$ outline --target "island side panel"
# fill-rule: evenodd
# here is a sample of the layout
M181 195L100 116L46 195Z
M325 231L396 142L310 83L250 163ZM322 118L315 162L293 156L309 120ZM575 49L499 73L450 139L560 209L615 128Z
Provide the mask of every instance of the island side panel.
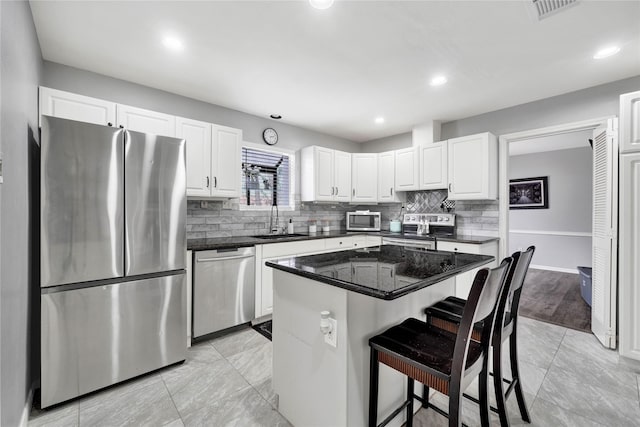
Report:
M295 426L347 426L347 295L348 291L278 270L274 270L273 281L274 285L273 336L273 389L279 397L279 412ZM337 348L332 347L324 342L324 337L320 330L320 313L327 309L337 321Z
M347 380L348 384L348 426L366 426L368 421L369 378L370 350L367 340L410 317L424 319L424 308L453 294L455 287L455 279L451 278L394 300L389 301L375 298L349 291L347 304L348 344ZM379 377L378 422L384 419L405 400L406 393L406 377L385 365L380 365ZM406 420L405 411L391 421L387 426L400 427ZM417 394L422 395L422 385L416 383L415 390ZM415 412L421 407L417 399L414 403Z

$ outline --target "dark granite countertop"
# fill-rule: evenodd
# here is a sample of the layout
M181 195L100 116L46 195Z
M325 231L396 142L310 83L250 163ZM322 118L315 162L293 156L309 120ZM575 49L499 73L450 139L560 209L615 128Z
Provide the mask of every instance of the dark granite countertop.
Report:
M392 300L416 291L462 273L489 263L496 259L492 256L408 248L398 246L385 245L376 247L334 252L325 254L283 258L266 262L267 266L331 285L380 299Z
M438 241L454 242L459 243L482 244L494 241L498 241L499 237L456 234L452 236L445 236L437 235L435 236ZM386 231L378 233L383 237L401 238L415 240L432 240L434 236L428 235L421 235L398 233L393 233Z
M249 236L226 237L202 239L189 239L187 242L187 249L196 251L222 249L236 247L245 247L263 244L277 243L306 240L324 238L341 237L355 235L371 235L383 237L388 237L403 238L415 240L432 240L432 236L421 236L399 233L392 233L388 231L374 232L348 232L344 230L337 230L327 233L321 233L289 235L283 235L277 239L262 239ZM461 243L481 244L499 240L499 237L464 235L456 235L454 236L437 236L438 241L456 242Z
M317 239L349 236L347 235L367 234L365 233L353 233L342 230L338 230L325 233L322 232L309 234L282 235L275 239L265 239L248 236L226 237L202 239L189 239L187 242L187 250L211 250L238 247L245 247L266 244Z

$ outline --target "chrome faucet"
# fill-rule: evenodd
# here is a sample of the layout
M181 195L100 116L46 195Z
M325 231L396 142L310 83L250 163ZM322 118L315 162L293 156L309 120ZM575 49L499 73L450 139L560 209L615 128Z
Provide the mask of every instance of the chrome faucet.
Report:
M270 213L269 228L269 233L274 234L280 234L279 225L279 213L277 204L272 204ZM276 212L275 221L274 220L273 212L274 214L274 207Z

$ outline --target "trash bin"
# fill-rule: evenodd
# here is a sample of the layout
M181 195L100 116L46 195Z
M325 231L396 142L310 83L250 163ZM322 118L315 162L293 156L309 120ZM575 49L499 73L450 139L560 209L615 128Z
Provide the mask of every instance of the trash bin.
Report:
M580 280L580 284L581 296L590 307L592 304L592 268L590 267L578 266L577 268L579 272Z

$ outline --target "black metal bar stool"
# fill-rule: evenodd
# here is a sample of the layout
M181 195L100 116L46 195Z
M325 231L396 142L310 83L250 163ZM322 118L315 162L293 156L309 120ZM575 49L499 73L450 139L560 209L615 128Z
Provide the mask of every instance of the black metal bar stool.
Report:
M493 378L496 397L497 408L489 408L499 414L501 426L505 427L509 425L506 401L511 392L515 390L517 400L521 416L525 422L530 423L530 418L524 397L518 362L517 349L517 318L522 287L532 258L535 250L535 246L530 246L526 251L513 253L512 257L514 261L508 273L505 288L497 307L491 344L493 348ZM466 300L454 297L449 297L425 309L427 323L453 333L456 332L461 322ZM512 380L503 379L502 368L502 349L504 341L510 337L509 343L510 363ZM480 322L475 324L471 339L480 340L480 335L484 325ZM479 400L465 394L464 396L479 404ZM503 382L509 386L504 391Z
M467 303L463 311L459 328L455 334L414 318L408 319L369 340L371 358L370 373L369 427L377 426L379 362L407 375L407 397L401 406L392 412L379 426L384 426L406 408L407 414L406 427L412 427L413 417L413 399L419 400L424 407L430 407L449 418L449 426L461 426L461 405L462 391L479 375L481 388L480 399L480 415L482 426L489 426L488 377L488 355L497 303L501 296L512 259L507 257L496 269L482 269L476 274ZM449 396L449 409L448 414L414 393L414 379ZM484 321L480 341L470 340L472 328L479 321Z

